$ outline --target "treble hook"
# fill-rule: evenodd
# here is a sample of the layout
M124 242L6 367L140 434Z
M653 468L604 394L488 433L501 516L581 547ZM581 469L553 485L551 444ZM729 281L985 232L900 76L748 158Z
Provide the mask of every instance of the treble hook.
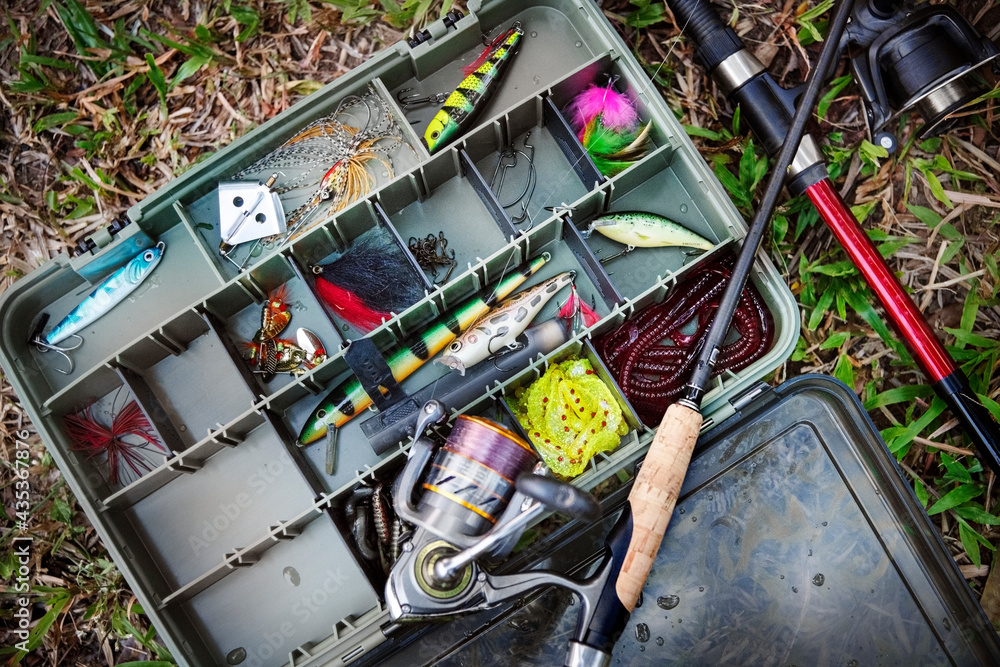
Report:
M42 353L49 351L53 351L65 358L69 365L69 370L63 370L53 365L53 370L64 375L69 375L73 373L75 366L73 361L68 352L75 350L82 346L84 340L79 334L71 334L70 337L76 338L80 341L75 345L71 347L61 347L47 343L42 339L40 335L33 338L31 342L37 346Z
M414 89L409 87L400 90L396 96L397 102L401 105L404 110L430 104L443 104L448 97L448 93L435 93L428 95L422 96L418 94L408 95L404 95Z

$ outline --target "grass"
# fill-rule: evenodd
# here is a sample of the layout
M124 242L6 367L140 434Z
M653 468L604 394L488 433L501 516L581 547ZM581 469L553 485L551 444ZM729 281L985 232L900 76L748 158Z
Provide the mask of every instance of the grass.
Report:
M40 0L6 9L0 35L0 105L0 244L7 259L2 289L84 237L183 171L378 51L451 8L448 1L283 0L275 3L223 0L203 4ZM899 121L900 150L893 157L865 140L856 88L843 70L830 81L815 121L835 182L987 405L998 416L1000 329L998 251L998 138L994 109L964 119L944 139L914 139L915 118ZM806 371L833 374L857 391L977 596L982 593L1000 536L995 478L972 456L971 445L885 324L868 290L807 201L800 198L781 203L765 249L786 276L801 305L801 333L794 356L770 379L775 383ZM36 436L27 437L31 462L30 533L33 537L33 652L20 660L9 651L4 658L23 665L169 664L171 660ZM714 90L662 3L619 0L602 5L744 214L750 218L769 162ZM776 3L719 7L784 84L797 84L806 72L802 57L825 31L829 3L787 6ZM5 378L0 385L0 424L4 437L1 491L4 509L14 507L17 432L31 427ZM9 582L18 566L6 531L0 573ZM962 5L968 17L983 9L983 1ZM11 587L6 585L3 612L9 620Z

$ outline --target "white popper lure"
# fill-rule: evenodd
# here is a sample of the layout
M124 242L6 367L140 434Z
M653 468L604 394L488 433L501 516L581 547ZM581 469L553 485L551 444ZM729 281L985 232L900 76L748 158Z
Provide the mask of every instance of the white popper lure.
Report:
M497 307L479 319L463 334L448 346L441 357L435 360L464 375L467 369L497 353L505 347L510 347L553 296L564 287L572 283L576 275L575 271L567 271L503 300Z

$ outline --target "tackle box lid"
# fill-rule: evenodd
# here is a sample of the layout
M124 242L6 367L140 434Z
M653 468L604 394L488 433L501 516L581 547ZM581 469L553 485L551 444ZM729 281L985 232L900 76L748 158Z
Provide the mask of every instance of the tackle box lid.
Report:
M938 534L855 394L840 382L827 376L803 375L774 388L757 385L735 415L708 433L698 445L664 540L639 603L613 653L612 665L680 663L687 665L750 664L761 665L1000 664L1000 641ZM522 605L512 605L438 627L386 663L395 665L418 658L424 664L561 665L580 610L566 590L549 589ZM603 541L629 491L629 485L608 498L604 520L591 526L571 524L521 559L537 567L572 572L590 567L580 557L601 552Z

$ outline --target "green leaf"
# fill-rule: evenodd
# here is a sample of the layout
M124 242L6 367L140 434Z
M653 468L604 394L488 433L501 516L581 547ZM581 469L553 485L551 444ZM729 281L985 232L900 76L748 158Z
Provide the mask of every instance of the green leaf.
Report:
M853 365L851 364L849 355L845 354L839 356L833 372L834 377L842 381L853 391L854 389L855 379Z
M842 346L852 336L847 332L838 332L831 335L821 344L819 349L823 350L832 349L836 349Z
M655 3L653 4L648 4L633 12L626 18L626 24L638 28L643 28L665 20L665 10L664 3Z
M852 79L852 75L848 74L831 81L831 88L820 100L817 106L817 115L820 120L824 119L829 107L836 98L850 83Z
M172 89L179 83L196 73L203 67L211 61L211 56L197 55L191 57L179 66L170 86Z
M719 133L708 129L685 124L683 127L686 133L690 136L695 136L708 139L712 141L719 141L723 139L723 136Z
M876 395L873 400L865 402L865 410L873 410L902 402L910 403L917 398L924 398L933 394L930 385L908 385L887 390Z
M36 134L65 124L72 121L76 120L79 116L78 112L74 111L67 111L42 117L33 125L33 129Z
M961 485L950 491L942 497L928 509L927 513L931 516L935 515L958 506L971 500L982 494L984 488L980 485L967 483Z
M906 206L909 211L926 225L931 228L937 227L943 220L942 216L932 209L920 205L907 204Z
M970 521L985 525L1000 525L1000 518L987 512L977 505L969 504L954 508L954 512L959 516Z
M946 468L945 480L954 481L960 483L970 483L973 481L970 473L965 467L946 452L941 452L940 456L941 464Z
M59 498L55 498L49 514L50 518L68 524L72 521L73 513L72 509L69 504Z
M833 302L834 296L833 291L827 290L820 297L813 311L807 324L808 330L815 330Z
M148 52L145 57L149 69L147 76L159 95L162 106L166 104L167 87L164 75L160 67L156 64L154 56Z
M944 327L944 330L955 337L959 341L965 344L985 348L994 348L1000 345L1000 341L994 340L959 329Z
M914 480L914 492L922 506L926 508L929 501L929 494L923 482L919 478Z
M928 170L921 170L928 182L929 187L933 196L944 204L949 208L953 208L954 205L945 193L943 186L935 174Z
M973 565L977 568L981 567L981 553L979 547L979 543L976 539L977 533L963 521L959 521L959 533L961 542Z

